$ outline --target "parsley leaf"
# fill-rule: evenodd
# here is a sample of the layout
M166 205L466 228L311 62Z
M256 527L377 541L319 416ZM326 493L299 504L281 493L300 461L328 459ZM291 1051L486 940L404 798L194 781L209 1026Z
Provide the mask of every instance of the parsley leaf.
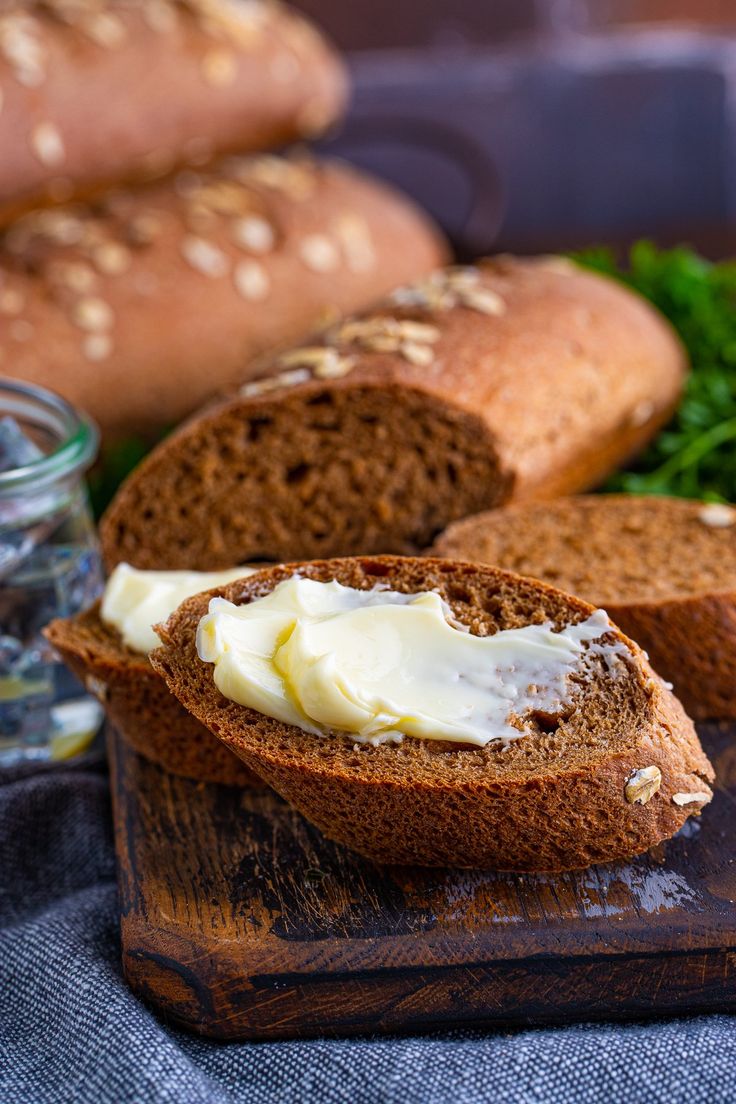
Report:
M601 247L573 254L578 263L616 277L652 301L675 326L688 352L692 367L679 408L670 423L628 469L613 475L603 489L641 494L661 494L720 501L736 500L736 262L711 263L686 247L662 251L646 240L633 246L626 265L619 265L613 252Z

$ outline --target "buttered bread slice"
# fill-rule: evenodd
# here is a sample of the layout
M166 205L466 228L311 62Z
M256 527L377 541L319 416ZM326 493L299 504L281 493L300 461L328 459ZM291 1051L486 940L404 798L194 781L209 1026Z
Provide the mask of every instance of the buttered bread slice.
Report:
M189 571L169 572L139 571L123 563L111 575L102 598L89 609L70 618L53 620L44 633L73 673L83 682L89 692L99 699L116 730L136 752L173 773L203 781L242 786L260 784L251 771L188 712L179 703L150 665L147 653L159 643L151 625L169 615L187 596L246 576L254 570L244 566L211 573Z
M253 770L330 837L379 862L490 867L511 870L567 870L635 855L673 834L711 799L713 772L687 716L635 644L620 633L604 612L540 583L480 565L429 559L378 556L269 567L228 587L187 599L158 631L163 645L151 653L151 663L183 705Z

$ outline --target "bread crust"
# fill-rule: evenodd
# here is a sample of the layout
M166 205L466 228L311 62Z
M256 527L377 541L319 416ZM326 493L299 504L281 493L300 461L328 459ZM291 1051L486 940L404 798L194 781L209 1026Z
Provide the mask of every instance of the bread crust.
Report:
M104 517L101 532L105 557L110 567L123 558L140 567L176 567L197 543L197 554L185 566L348 554L420 551L451 519L510 500L579 490L598 481L667 420L680 392L686 366L682 349L671 328L645 302L612 281L550 259L516 260L502 257L471 270L450 269L418 288L400 289L390 299L304 348L287 353L268 365L268 378L247 384L238 396L198 415L165 442L132 474ZM248 471L269 456L261 481L269 481L269 500L257 508L258 486L246 484ZM198 501L207 501L209 517L218 516L208 544L203 540L204 519L195 518ZM283 517L285 534L255 532L266 515ZM187 518L177 513L176 488L185 478L188 492ZM330 511L313 540L306 540L317 509ZM317 419L319 403L328 423L322 432L302 432ZM347 515L357 521L350 535L340 531ZM251 446L248 426L259 428ZM294 472L299 480L297 493L290 482ZM147 511L154 524L139 524Z
M347 82L345 67L334 50L306 19L282 5L236 5L229 1L170 3L166 0L109 0L89 7L21 0L0 16L0 86L4 94L0 122L0 222L44 200L88 195L100 186L147 178L184 163L205 161L222 152L264 150L320 133L340 116L346 102Z
M236 786L263 786L262 781L190 714L183 708L152 668L147 658L132 651L123 644L116 632L101 621L99 601L88 610L72 618L54 620L46 627L44 634L70 669L99 701L120 735L136 752L172 773L200 781Z
M689 716L697 720L736 718L736 510L734 527L707 524L708 507L699 502L663 498L608 495L575 497L541 506L516 506L463 519L449 527L428 550L429 554L486 562L539 577L606 609L614 621L647 652L655 671L672 683ZM651 579L635 583L640 593L634 596L625 566L639 562L639 573ZM549 549L549 527L556 527L562 548ZM593 523L603 535L592 551L589 543ZM542 517L548 527L533 540ZM651 559L653 545L660 552L656 564Z
M584 619L593 608L552 588L489 567L445 561L376 557L274 567L233 585L186 601L158 631L163 643L150 660L182 704L328 836L381 863L472 866L524 871L560 871L630 857L673 835L704 800L683 806L671 800L675 794L699 792L709 795L713 772L684 709L653 673L638 647L619 634L632 653L622 682L585 686L585 710L598 709L606 694L630 695L630 703L619 700L598 745L581 736L581 716L560 722L559 732L526 736L506 748L463 749L407 738L401 745L355 746L349 736L316 737L227 701L216 689L210 667L198 659L195 644L196 627L214 592L240 604L262 595L295 572L311 577L369 589L378 582L406 592L436 588L472 632L549 618L559 625ZM624 794L632 773L650 765L660 768L662 785L646 804L633 804Z
M301 157L232 158L211 169L185 173L148 187L113 193L95 205L78 205L34 213L14 223L0 240L0 358L3 374L55 389L97 419L107 440L135 434L156 437L217 394L258 374L257 357L300 338L326 320L369 303L400 281L427 272L445 259L445 248L437 232L410 201L344 165Z

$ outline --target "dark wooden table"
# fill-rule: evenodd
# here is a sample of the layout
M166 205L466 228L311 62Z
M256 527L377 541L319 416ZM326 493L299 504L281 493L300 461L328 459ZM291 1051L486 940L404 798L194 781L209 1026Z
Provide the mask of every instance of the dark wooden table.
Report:
M733 822L736 791L736 728L713 725L700 730L718 773L717 795L700 820L690 820L676 839L627 865L596 867L575 875L533 876L477 871L379 868L326 839L269 790L241 790L177 779L136 755L112 734L111 747L124 971L131 986L168 1020L220 1039L283 1038L405 1030L454 1025L521 1025L598 1018L621 1018L736 1009L736 835Z

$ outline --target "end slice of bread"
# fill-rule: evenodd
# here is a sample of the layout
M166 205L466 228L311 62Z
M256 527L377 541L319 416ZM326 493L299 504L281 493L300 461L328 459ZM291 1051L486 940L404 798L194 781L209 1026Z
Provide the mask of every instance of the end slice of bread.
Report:
M212 666L201 661L196 650L196 627L207 610L212 592L187 600L158 631L164 644L151 654L151 662L183 705L326 835L381 863L472 866L524 871L560 871L633 856L673 834L710 799L713 771L681 706L653 672L640 649L613 628L609 638L626 646L626 659L612 665L592 658L564 716L532 720L526 735L508 744L492 743L483 748L406 737L401 744L360 745L348 734L314 735L229 701L216 689ZM478 636L550 620L557 629L585 620L593 611L589 605L543 584L480 565L422 558L363 557L272 567L217 592L236 604L250 603L295 574L367 590L380 584L405 593L435 590L448 603L456 620Z
M549 498L590 488L644 444L669 417L678 400L685 373L685 355L672 329L647 303L618 284L558 259L496 259L471 267L440 270L421 283L400 289L372 310L331 327L305 347L290 350L263 365L263 376L245 383L240 394L202 412L163 441L128 478L105 514L99 531L108 568L123 560L138 568L211 570L244 562L306 560L338 555L421 552L452 520L515 500Z
M201 781L240 786L263 785L250 770L187 711L169 691L146 657L127 648L116 631L100 619L100 603L96 602L89 610L70 618L53 620L44 633L70 669L101 703L118 732L136 752L173 773Z
M671 498L600 495L571 497L542 505L518 505L469 517L450 526L430 549L430 554L488 563L545 581L607 610L615 622L647 652L655 671L671 682L689 714L696 719L736 718L736 508Z

